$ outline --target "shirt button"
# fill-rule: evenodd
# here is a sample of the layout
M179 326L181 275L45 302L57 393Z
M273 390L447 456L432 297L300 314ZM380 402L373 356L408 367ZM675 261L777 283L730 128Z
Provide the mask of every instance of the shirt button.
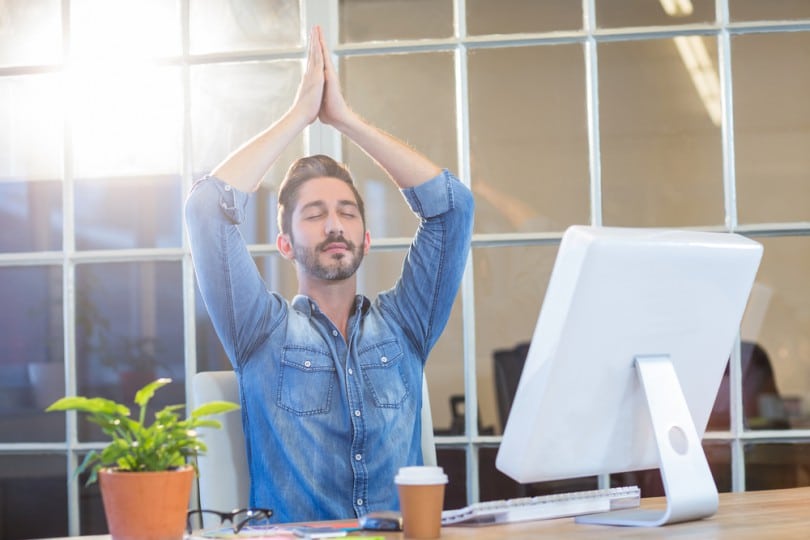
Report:
M311 367L311 361L307 360L304 362L304 366L308 368Z
M387 363L388 362L388 358L386 356L382 356L381 358L381 362L383 363Z
M231 186L226 184L224 188L225 191L229 191L231 190Z
M362 460L362 455L358 453L359 454L355 454L355 460L358 461Z
M361 415L361 414L360 410L356 410L355 409L354 414L356 417L360 417Z
M357 504L358 506L362 506L364 502L363 499L359 498L361 499L357 499Z
M352 368L348 368L348 374L351 375L353 374L353 370Z
M337 330L333 330L332 333L333 336L336 337L338 336L338 332Z

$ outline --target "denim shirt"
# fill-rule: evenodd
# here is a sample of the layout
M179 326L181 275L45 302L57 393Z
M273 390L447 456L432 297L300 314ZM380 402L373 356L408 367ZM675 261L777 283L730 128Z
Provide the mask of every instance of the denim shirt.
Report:
M393 480L399 467L421 463L421 383L425 361L447 322L469 252L474 207L471 191L446 170L420 186L401 191L421 223L406 257L401 276L393 288L378 295L374 301L358 294L349 322L346 340L311 298L298 294L290 303L277 293L267 290L238 229L249 196L208 175L195 183L185 205L194 264L202 296L218 335L237 374L251 483L250 506L272 508L275 520L282 522L349 518L378 510L399 509L398 497Z

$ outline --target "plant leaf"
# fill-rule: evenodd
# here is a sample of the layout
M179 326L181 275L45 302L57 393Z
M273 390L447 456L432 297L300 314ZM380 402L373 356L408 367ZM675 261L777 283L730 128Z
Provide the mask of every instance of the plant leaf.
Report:
M148 384L136 392L134 402L141 407L145 406L153 396L156 390L172 382L170 378L160 378Z
M202 405L191 412L191 418L197 418L210 415L228 412L239 409L240 407L234 403L223 401L212 401Z
M104 398L88 398L81 396L62 397L45 409L45 412L75 410L95 414L129 416L130 410L125 406Z

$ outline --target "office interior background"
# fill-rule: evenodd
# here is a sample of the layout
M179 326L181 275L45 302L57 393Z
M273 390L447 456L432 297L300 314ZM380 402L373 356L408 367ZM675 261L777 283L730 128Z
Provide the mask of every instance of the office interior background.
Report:
M597 478L521 488L495 470L494 459L510 398L507 366L526 353L562 233L571 224L686 228L743 233L764 244L764 257L703 444L721 492L810 485L810 99L810 2L804 0L69 0L0 0L0 415L0 538L22 538L106 532L97 486L86 487L72 472L88 450L103 446L103 435L75 415L42 412L45 406L64 394L99 395L130 402L136 388L160 375L175 381L159 393L156 405L187 402L193 372L230 368L197 292L182 217L183 199L193 180L279 116L291 103L302 68L308 27L321 23L334 50L346 99L359 113L459 174L477 196L477 211L472 253L450 322L426 367L440 464L450 472L447 505L547 491L600 485ZM372 250L358 276L361 291L371 295L394 284L416 223L399 194L367 156L318 123L290 147L251 202L243 232L268 285L291 297L297 289L293 268L275 252L275 188L289 161L303 154L326 152L349 163L367 203ZM612 483L638 482L655 494L655 472L607 479Z

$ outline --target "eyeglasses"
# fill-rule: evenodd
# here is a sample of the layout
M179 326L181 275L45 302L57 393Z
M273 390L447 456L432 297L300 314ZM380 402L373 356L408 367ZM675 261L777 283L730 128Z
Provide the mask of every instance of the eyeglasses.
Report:
M223 512L205 509L195 509L187 512L187 531L190 535L192 531L192 518L197 516L214 515L218 517L220 524L230 522L234 533L239 533L247 524L258 524L258 522L268 519L274 514L272 509L259 508L236 509L230 512Z

